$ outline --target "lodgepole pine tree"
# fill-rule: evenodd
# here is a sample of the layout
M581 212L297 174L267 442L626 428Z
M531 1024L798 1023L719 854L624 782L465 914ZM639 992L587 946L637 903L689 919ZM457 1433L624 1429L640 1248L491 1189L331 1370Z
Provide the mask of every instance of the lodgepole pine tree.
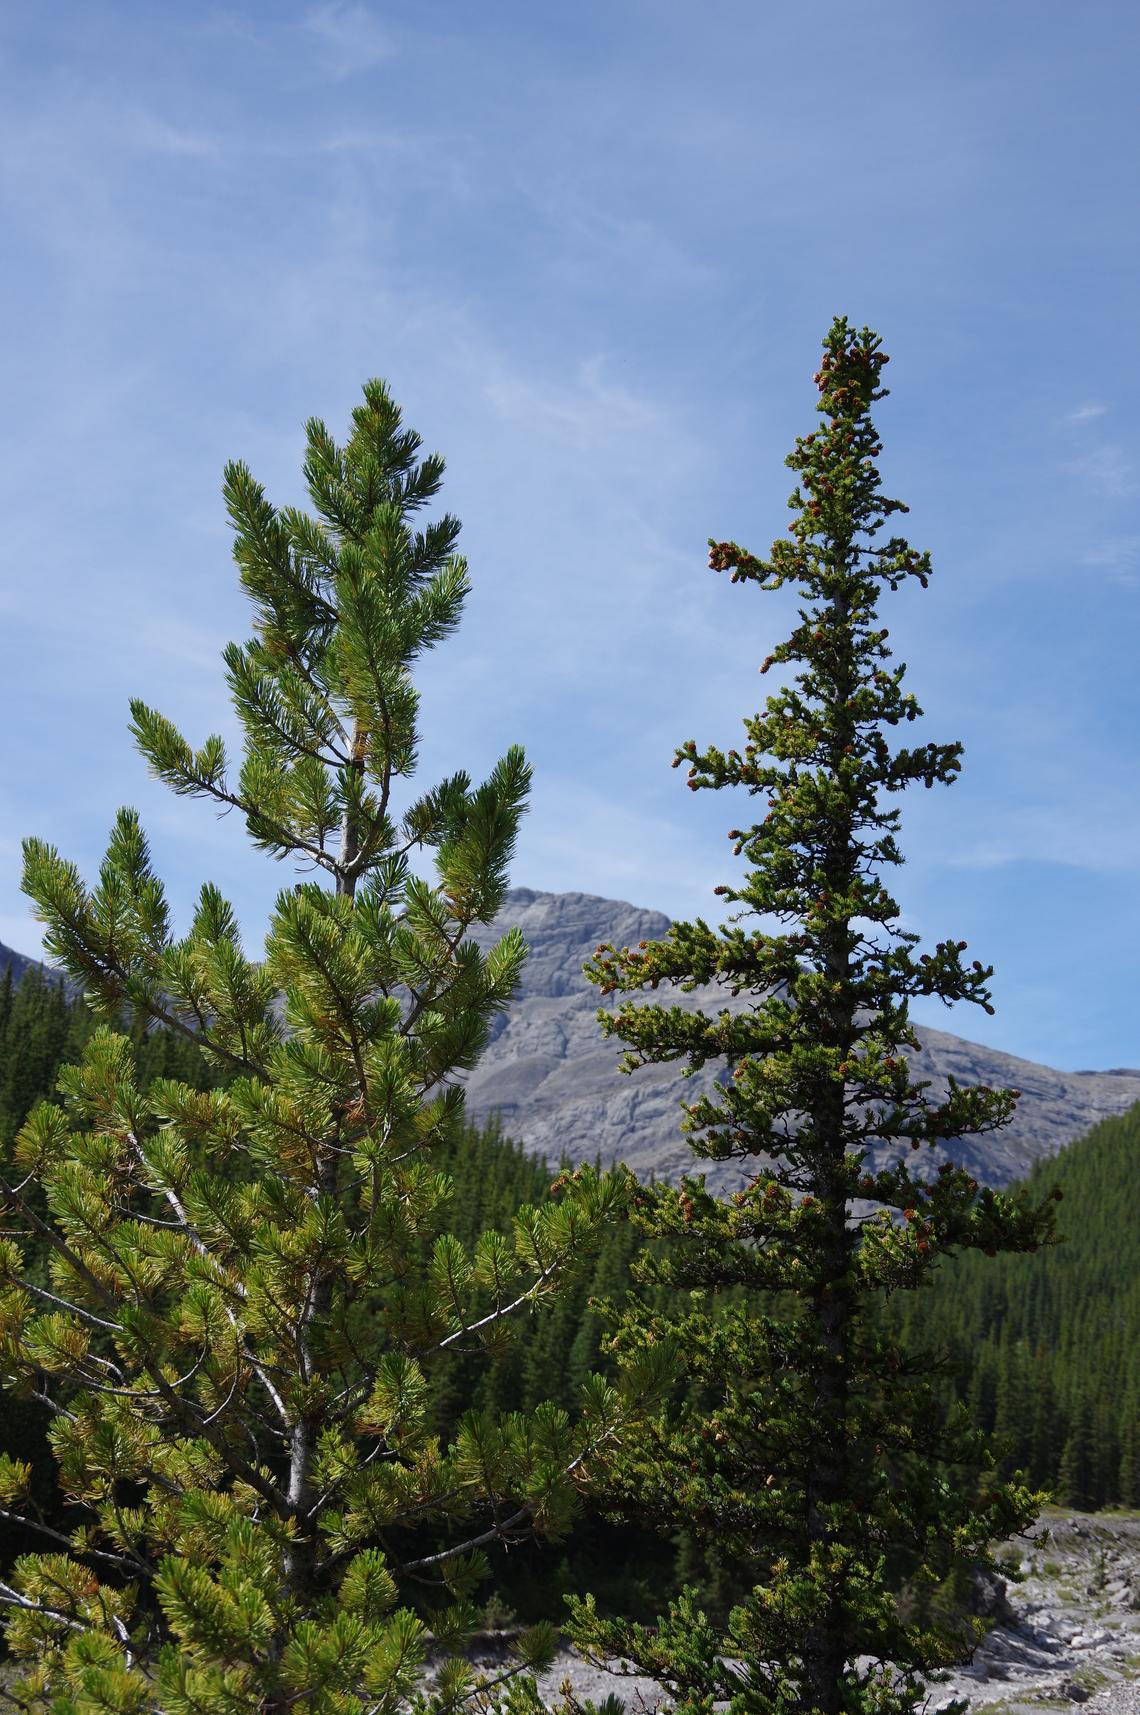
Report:
M517 982L526 947L513 930L484 956L467 932L497 915L530 775L517 747L475 788L463 772L399 806L418 748L414 660L456 627L468 585L453 517L413 525L440 487L442 460L424 456L382 383L368 383L344 448L311 420L304 471L315 514L272 506L243 463L226 468L225 493L241 580L254 609L254 639L224 652L228 682L245 740L236 776L217 736L195 751L164 716L135 701L132 733L153 771L175 791L239 812L257 849L309 871L277 897L262 964L244 956L232 907L207 884L187 936L176 940L136 815L121 811L95 887L43 842L27 841L25 886L47 928L47 946L112 1019L124 1008L191 1036L231 1079L211 1092L166 1079L141 1093L126 1038L103 1026L62 1081L68 1108L41 1105L19 1132L2 1189L0 1373L55 1414L51 1436L71 1522L20 1563L0 1591L20 1678L7 1695L18 1708L64 1715L250 1715L253 1711L391 1715L419 1688L431 1649L435 1709L503 1694L480 1690L461 1649L477 1623L488 1548L567 1527L587 1460L613 1435L625 1408L615 1390L593 1381L574 1424L562 1411L465 1416L449 1447L431 1433L432 1358L505 1338L508 1314L542 1300L625 1194L618 1177L575 1173L561 1201L519 1212L513 1241L489 1232L468 1251L445 1230L451 1182L432 1166L432 1149L461 1128L464 1095L453 1074L472 1066ZM27 1468L0 1463L0 1519L36 1517ZM547 1658L554 1632L542 1625L523 1638L512 1673ZM20 1238L50 1247L50 1279L26 1268ZM410 867L417 847L435 854L431 885Z
M590 1601L574 1605L574 1636L592 1655L617 1656L667 1685L680 1710L706 1713L722 1698L733 1713L909 1711L924 1697L919 1676L954 1660L962 1641L931 1616L931 1595L951 1571L990 1564L987 1543L1026 1526L1040 1497L998 1479L980 1438L962 1418L940 1422L924 1366L900 1352L872 1313L884 1294L918 1287L956 1247L1029 1251L1051 1238L1052 1205L983 1190L951 1160L928 1173L908 1153L1003 1125L1018 1092L953 1086L941 1101L914 1074L919 1042L907 1014L914 995L990 1005L986 969L952 939L919 958L881 871L902 861L887 797L915 781L951 783L959 767L959 744L890 748L889 731L921 715L889 653L876 609L881 591L930 577L930 560L881 528L903 505L882 495L871 406L882 397L880 339L837 319L827 336L817 380L821 426L795 443L791 530L763 562L731 542L711 543L711 568L769 591L796 584L803 602L795 629L761 667L797 668L746 724L742 749L679 748L692 790L740 787L763 802L757 822L728 836L751 867L742 883L715 890L739 909L718 934L700 919L634 949L600 946L586 971L605 995L713 984L747 1001L708 1015L690 1005L624 1001L599 1022L628 1046L622 1069L684 1059L687 1074L727 1058L729 1067L682 1121L698 1158L742 1164L748 1181L732 1195L714 1196L701 1176L639 1192L635 1219L656 1244L636 1268L641 1281L689 1289L685 1310L670 1315L636 1302L612 1317L614 1346L623 1362L670 1343L689 1386L636 1451L620 1452L611 1471L610 1508L713 1546L746 1594L722 1625L707 1617L692 1589L652 1628L602 1620Z

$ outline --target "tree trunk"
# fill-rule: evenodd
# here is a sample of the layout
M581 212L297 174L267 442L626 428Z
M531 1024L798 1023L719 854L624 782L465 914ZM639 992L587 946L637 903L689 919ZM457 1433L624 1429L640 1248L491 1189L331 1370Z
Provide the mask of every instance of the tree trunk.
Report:
M836 1112L818 1114L828 1134L821 1138L816 1184L829 1226L822 1259L821 1277L812 1294L811 1310L819 1346L819 1357L809 1380L814 1431L811 1442L806 1487L806 1533L809 1550L839 1540L830 1507L848 1500L847 1442L848 1390L848 1338L852 1312L849 1284L850 1237L846 1224L846 1203L843 1168L842 1095L837 1091ZM837 1715L841 1707L841 1682L848 1652L845 1607L840 1588L833 1587L833 1596L805 1637L803 1663L811 1700L807 1708Z
M820 1201L826 1225L819 1277L812 1291L811 1311L818 1343L818 1359L809 1379L814 1427L806 1483L806 1532L809 1551L842 1540L834 1525L831 1507L849 1502L848 1443L848 1346L853 1311L850 1272L852 1238L847 1223L845 1096L843 1082L830 1081L809 1116L813 1138L812 1193ZM804 1639L803 1663L812 1710L838 1715L842 1704L842 1678L848 1655L848 1627L842 1577L832 1583L830 1600ZM845 918L832 921L822 932L821 963L836 992L822 1025L821 1040L845 1058L853 1049L855 1021L850 997L849 921ZM837 778L844 751L855 735L846 713L855 682L849 647L835 670L833 707L842 714L833 731L830 771ZM823 855L827 889L832 898L845 897L854 876L854 830L849 817ZM835 593L831 605L832 636L845 639L850 609L844 593Z

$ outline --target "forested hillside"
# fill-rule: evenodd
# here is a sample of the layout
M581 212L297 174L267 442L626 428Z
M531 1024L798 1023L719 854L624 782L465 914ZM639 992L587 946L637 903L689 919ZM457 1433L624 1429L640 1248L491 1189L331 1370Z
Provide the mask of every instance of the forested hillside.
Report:
M1027 1182L1036 1194L1061 1187L1063 1243L1028 1256L987 1258L969 1251L943 1264L929 1290L895 1295L886 1310L913 1351L933 1351L946 1359L945 1397L965 1399L977 1424L1003 1439L1008 1468L1020 1467L1065 1505L1091 1509L1114 1504L1140 1507L1140 1224L1132 1215L1140 1198L1140 1112L1140 1106L1101 1124L1029 1174ZM588 1306L592 1296L623 1297L635 1244L627 1226L610 1231L590 1276L560 1302L555 1315L537 1317L476 1388L485 1402L508 1409L512 1399L556 1398L569 1405L584 1373L605 1363L600 1322ZM468 1135L465 1157L448 1165L462 1185L453 1209L463 1237L485 1224L507 1222L515 1206L544 1196L550 1173L492 1127Z
M21 980L14 981L11 965L0 976L0 1140L9 1140L37 1101L56 1096L56 1079L60 1066L77 1061L96 1024L84 1003L70 998L63 980L47 976L39 965L30 964ZM148 1031L137 1025L129 1033L134 1041L140 1076L146 1086L159 1076L176 1077L197 1087L205 1087L212 1077L195 1043L165 1030Z
M1009 1439L1008 1463L1025 1467L1035 1482L1054 1488L1061 1503L1088 1509L1116 1503L1140 1507L1140 1227L1134 1215L1140 1193L1140 1106L1108 1120L1030 1173L1027 1183L1039 1192L1056 1183L1065 1194L1059 1224L1067 1242L1026 1257L985 1258L969 1252L942 1266L933 1288L919 1295L900 1294L889 1311L911 1343L935 1345L947 1352L955 1383L980 1425Z

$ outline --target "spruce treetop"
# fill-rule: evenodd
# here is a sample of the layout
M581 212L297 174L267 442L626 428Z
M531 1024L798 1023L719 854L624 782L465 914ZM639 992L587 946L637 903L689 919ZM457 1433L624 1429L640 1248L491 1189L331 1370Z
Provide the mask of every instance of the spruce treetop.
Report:
M673 1313L654 1295L611 1317L615 1349L624 1361L671 1341L687 1383L639 1452L620 1451L610 1471L614 1511L692 1534L730 1568L742 1598L730 1614L708 1617L692 1590L650 1629L603 1621L589 1604L576 1605L574 1635L596 1655L620 1655L661 1680L692 1715L722 1698L743 1715L904 1713L923 1699L919 1675L951 1662L963 1640L931 1613L928 1592L959 1563L989 1564L987 1543L1031 1519L1036 1499L1021 1485L999 1483L980 1437L936 1411L927 1362L902 1352L878 1326L873 1307L887 1292L920 1286L939 1259L960 1248L1030 1250L1052 1238L1052 1204L985 1190L953 1160L954 1139L1005 1124L1018 1092L952 1085L939 1099L913 1069L920 1044L907 1010L917 995L991 1006L987 968L953 938L920 955L882 875L901 861L892 795L912 784L952 783L960 767L960 745L892 742L922 712L891 657L877 604L908 580L930 581L930 558L883 528L906 507L882 493L873 406L885 397L879 337L835 320L817 374L819 427L794 442L792 524L763 560L730 541L710 541L711 568L766 591L794 583L802 600L794 630L762 663L786 673L735 749L684 743L674 756L693 791L737 787L760 801L758 818L728 835L746 875L715 891L736 910L718 932L700 918L636 948L598 947L586 975L621 1004L598 1020L626 1046L624 1070L675 1060L720 1071L710 1092L686 1103L683 1125L697 1158L738 1162L743 1183L732 1195L714 1196L701 1176L636 1193L636 1221L655 1244L635 1268L642 1283L686 1289ZM749 1002L715 1012L628 996L708 984ZM946 1151L937 1174L912 1156L927 1144Z
M713 1022L693 1013L661 1008L627 1002L601 1024L632 1046L624 1064L675 1056L675 1032L685 1032L693 1066L743 1053L766 1053L763 1111L748 1099L746 1064L720 1098L694 1105L687 1124L699 1153L718 1159L756 1154L768 1113L771 1144L786 1142L785 1118L801 1111L822 1078L847 1087L849 1140L928 1142L1005 1123L1017 1092L956 1090L934 1108L910 1078L910 1059L894 1050L919 1048L906 1005L916 995L973 1002L992 1012L988 966L963 959L967 944L949 939L917 957L918 935L900 928L898 906L880 872L903 861L896 839L901 811L883 800L910 784L952 783L960 768L960 743L891 747L885 730L919 719L921 707L904 687L905 665L889 668L888 630L877 619L879 595L913 577L928 585L931 559L897 536L876 541L885 520L907 508L882 494L876 459L882 450L869 408L887 394L878 384L886 358L877 336L838 319L829 331L816 381L824 427L798 439L787 463L801 478L788 501L796 516L763 561L731 542L710 542L710 567L770 591L795 581L804 600L794 632L767 655L760 672L794 664L801 668L745 723L745 743L728 751L687 741L674 755L692 791L736 787L764 800L765 814L749 828L729 831L734 853L752 865L743 881L714 891L740 911L718 934L703 921L674 925L664 941L631 951L602 946L588 972L604 993L715 982L757 998L748 1014L726 1013ZM777 934L739 927L750 916L795 926ZM743 1138L735 1121L750 1120Z

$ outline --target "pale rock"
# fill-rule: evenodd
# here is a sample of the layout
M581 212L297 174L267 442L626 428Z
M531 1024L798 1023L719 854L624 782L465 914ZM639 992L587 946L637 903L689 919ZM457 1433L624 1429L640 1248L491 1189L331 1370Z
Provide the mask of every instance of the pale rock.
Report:
M519 927L530 949L519 992L507 1012L494 1021L491 1042L467 1081L469 1114L479 1120L499 1111L506 1131L549 1163L624 1160L638 1175L675 1179L683 1173L706 1170L712 1184L739 1183L741 1167L702 1163L693 1156L680 1129L682 1100L691 1101L727 1071L727 1062L685 1080L675 1064L648 1066L624 1077L617 1069L623 1046L602 1036L596 1017L601 998L581 970L601 942L621 947L665 937L670 920L661 913L583 893L546 893L518 887L510 891L495 926L472 933L484 949L511 925ZM921 1158L931 1169L948 1155L983 1182L999 1187L1022 1175L1035 1160L1051 1155L1105 1117L1122 1112L1140 1098L1140 1070L1062 1073L928 1027L918 1028L923 1047L914 1071L931 1079L936 1096L952 1074L960 1083L1020 1088L1023 1094L1013 1121L997 1133L960 1142L944 1151L927 1150ZM706 988L689 996L663 988L636 998L713 1012L745 1009L752 998Z

